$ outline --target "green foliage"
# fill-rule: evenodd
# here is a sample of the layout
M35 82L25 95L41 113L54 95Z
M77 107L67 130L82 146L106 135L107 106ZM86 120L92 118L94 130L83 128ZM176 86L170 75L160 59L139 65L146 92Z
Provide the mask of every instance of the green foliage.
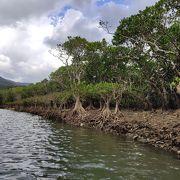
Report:
M96 83L95 89L96 87L96 92L100 95L111 95L113 91L113 83L102 82L97 84Z
M3 105L4 103L4 93L0 91L0 105Z
M70 77L68 72L72 71L71 70L71 67L67 66L69 67L65 66L60 67L58 70L57 70L54 72L50 74L50 78L51 82L50 80L51 84L53 82L57 83L62 90L64 90L70 88L72 82L71 81L71 75Z
M170 85L171 89L175 89L176 87L180 82L180 78L178 77L176 77L173 81L173 83L172 81Z

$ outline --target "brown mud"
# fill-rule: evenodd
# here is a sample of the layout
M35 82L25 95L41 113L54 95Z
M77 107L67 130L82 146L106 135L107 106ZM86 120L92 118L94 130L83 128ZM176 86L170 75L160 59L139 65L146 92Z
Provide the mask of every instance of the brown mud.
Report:
M34 114L39 115L46 118L60 121L69 124L81 127L89 128L93 128L114 134L119 135L124 135L133 139L137 141L151 145L174 153L180 158L180 110L172 111L167 111L161 112L163 111L158 110L154 112L146 111L137 111L123 110L121 116L117 117L110 117L106 119L101 115L100 111L96 110L89 110L80 116L81 115L74 115L71 110L66 110L62 111L57 108L51 108L47 109L40 107L34 107L26 108L22 107L17 108L16 106L15 110L17 111L26 112Z

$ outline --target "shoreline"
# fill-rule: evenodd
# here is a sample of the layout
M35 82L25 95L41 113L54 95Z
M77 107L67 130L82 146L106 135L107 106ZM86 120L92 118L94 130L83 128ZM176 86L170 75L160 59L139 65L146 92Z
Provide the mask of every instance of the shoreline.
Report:
M100 114L99 110L90 110L86 111L86 113L81 116L76 115L72 115L72 110L66 110L62 111L55 108L51 108L47 109L42 107L31 107L27 108L23 107L16 107L11 110L14 110L20 112L25 112L41 116L48 119L53 119L61 122L80 127L97 129L106 132L111 133L115 135L121 135L132 138L134 140L142 143L151 145L157 148L160 148L173 153L180 159L180 109L175 111L163 111L165 112L159 111L154 112L146 111L141 111L123 110L122 113L124 115L118 118L109 117L108 119L104 119Z

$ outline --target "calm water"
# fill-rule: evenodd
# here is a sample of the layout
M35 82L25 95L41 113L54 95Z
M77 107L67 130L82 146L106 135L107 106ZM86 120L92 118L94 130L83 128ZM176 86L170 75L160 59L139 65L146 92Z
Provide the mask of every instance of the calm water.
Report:
M178 160L170 154L165 152L118 137L91 130L82 129L48 121L32 115L5 110L0 110L0 179L15 180L15 179L24 180L38 179L42 180L65 179L83 179L88 180L93 179L98 179L106 180L111 179L124 180L145 179L180 180L180 161Z

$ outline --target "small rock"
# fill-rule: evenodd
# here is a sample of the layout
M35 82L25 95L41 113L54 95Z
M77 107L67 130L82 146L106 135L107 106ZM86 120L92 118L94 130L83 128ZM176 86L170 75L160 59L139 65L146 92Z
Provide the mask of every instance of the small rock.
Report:
M140 142L145 144L146 142L147 144L147 140L144 138L140 138L139 141Z
M173 147L172 150L174 152L178 154L178 150L177 147Z
M84 125L84 123L81 123L80 126L83 127Z
M138 135L134 135L136 136L133 136L133 140L137 140L138 139Z

